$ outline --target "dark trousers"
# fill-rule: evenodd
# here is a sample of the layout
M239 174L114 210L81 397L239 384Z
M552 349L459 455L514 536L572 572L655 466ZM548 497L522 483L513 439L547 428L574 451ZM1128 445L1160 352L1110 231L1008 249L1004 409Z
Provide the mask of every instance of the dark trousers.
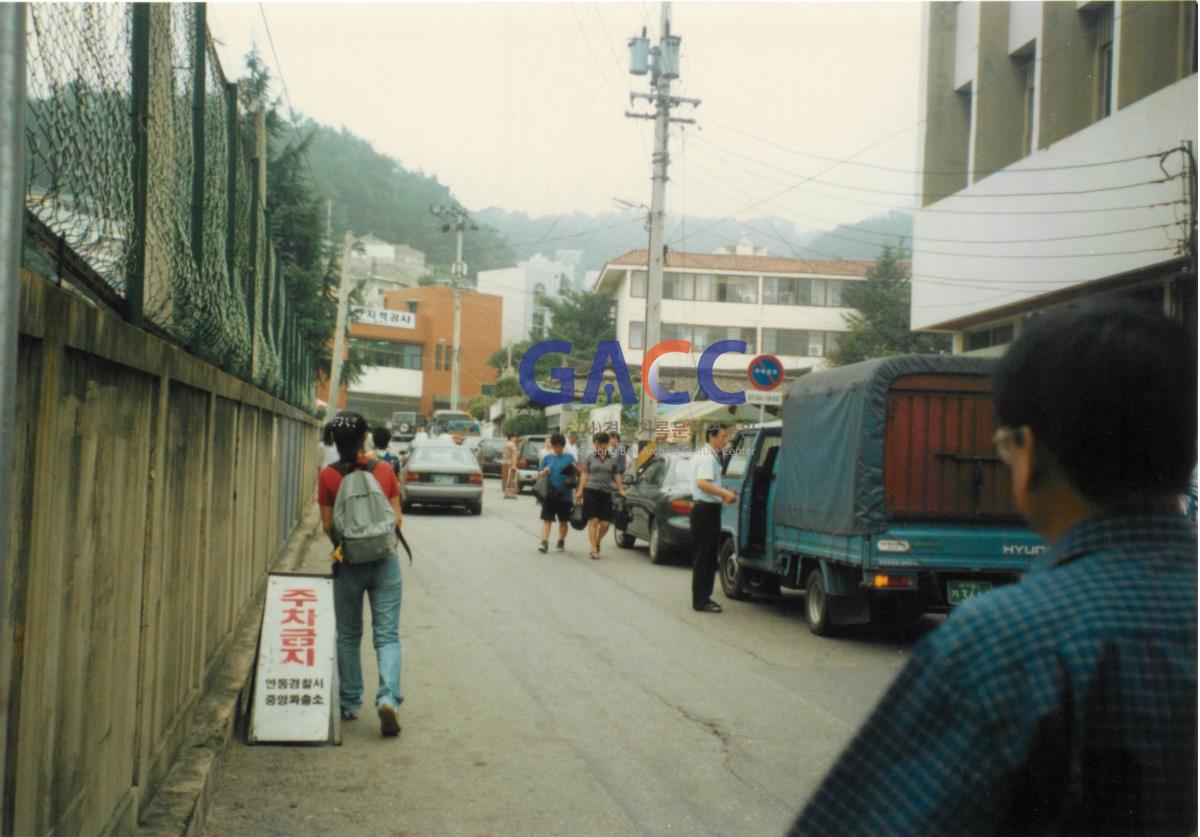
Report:
M695 502L690 513L690 530L694 552L692 589L693 607L700 607L710 600L714 589L715 574L717 570L721 514L721 503Z

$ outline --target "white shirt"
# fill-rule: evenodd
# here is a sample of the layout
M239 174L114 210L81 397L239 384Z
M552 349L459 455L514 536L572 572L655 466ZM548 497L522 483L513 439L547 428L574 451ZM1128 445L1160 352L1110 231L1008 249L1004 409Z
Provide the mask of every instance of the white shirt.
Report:
M720 459L716 451L706 444L692 460L692 493L693 501L720 504L723 500L718 496L702 491L697 483L702 480L708 480L715 486L720 486Z
M578 450L577 446L569 442L567 442L564 447L564 453L570 454L576 458L576 461L578 461Z

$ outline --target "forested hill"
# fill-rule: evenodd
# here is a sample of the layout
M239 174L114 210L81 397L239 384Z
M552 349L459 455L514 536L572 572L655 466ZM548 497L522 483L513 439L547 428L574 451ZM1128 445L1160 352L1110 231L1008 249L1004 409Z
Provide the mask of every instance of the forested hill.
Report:
M300 126L304 134L313 133L308 156L319 193L332 200L332 230L336 241L348 227L361 235L369 232L391 242L407 244L424 252L429 265L446 266L454 259L455 236L442 231L442 221L431 214L429 207L456 203L450 190L434 176L408 169L347 130L307 122ZM473 275L479 270L510 266L539 252L552 257L555 250L582 250L581 269L594 270L621 253L648 245L642 212L534 216L493 207L471 212L480 229L468 233L465 258ZM824 232L800 229L785 220L765 218L744 221L668 216L667 241L671 249L713 253L721 245L736 243L743 235L773 255L813 258L876 258L883 243L894 244L900 239L911 242L913 217L907 212L895 212Z

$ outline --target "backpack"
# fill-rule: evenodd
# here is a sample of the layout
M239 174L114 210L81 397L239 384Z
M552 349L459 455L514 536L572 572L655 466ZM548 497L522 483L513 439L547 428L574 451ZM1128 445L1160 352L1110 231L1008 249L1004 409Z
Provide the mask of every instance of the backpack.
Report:
M335 538L342 548L343 560L349 564L367 563L386 559L394 553L396 521L395 514L372 471L379 461L373 461L365 464L350 466L338 461L333 467L344 477L336 495L333 513L333 526Z

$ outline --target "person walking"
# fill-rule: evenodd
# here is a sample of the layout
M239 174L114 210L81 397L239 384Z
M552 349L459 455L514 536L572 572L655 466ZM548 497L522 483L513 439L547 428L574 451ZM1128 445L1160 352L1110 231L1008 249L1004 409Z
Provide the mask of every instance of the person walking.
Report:
M389 447L391 439L391 431L385 426L380 425L371 431L373 445L377 458L387 462L391 466L398 476L401 466L401 461L396 455L390 452Z
M623 500L626 496L621 476L616 467L616 458L607 450L610 439L608 433L600 432L593 437L594 448L584 461L579 485L574 499L576 504L582 502L584 519L586 520L590 549L590 556L594 561L600 558L600 546L614 518L613 499L613 489Z
M517 434L509 433L502 454L502 485L504 499L517 498L519 491L517 468L517 463L519 456L519 451L517 442L518 438Z
M565 452L575 457L578 463L579 458L579 452L577 444L578 440L578 435L573 430L566 435L566 444L564 448Z
M1186 328L1153 309L1121 300L1028 320L994 374L997 455L1010 470L1013 502L1048 546L1019 582L970 599L916 647L894 682L810 799L792 828L793 835L864 834L1194 834L1197 829L1197 539L1177 505L1196 461L1197 415L1196 342Z
M738 495L720 485L721 464L720 457L727 443L727 430L721 425L710 425L706 430L706 444L692 460L692 494L693 502L689 523L693 547L692 604L694 610L700 612L719 613L723 608L712 599L717 567L720 536L721 511L722 503L733 503Z
M575 457L565 450L566 438L560 433L553 433L550 438L552 453L545 458L539 478L547 481L545 495L540 511L541 529L541 539L538 551L544 553L548 551L548 543L552 521L558 519L558 539L555 551L561 552L565 551L565 542L572 505L571 489L567 486L567 479L577 472Z
M361 707L364 687L361 660L363 594L368 596L379 674L378 688L375 702L383 736L394 736L400 733L398 710L404 699L400 684L402 651L398 632L403 583L399 559L394 551L388 558L364 563L334 563L333 576L340 711L342 720L356 720ZM367 459L368 423L358 413L348 412L336 416L330 424L330 431L340 457L338 462L321 470L318 480L318 500L323 530L337 549L342 549L341 534L334 529L334 507L343 479L355 470L368 470L382 490L395 516L395 528L399 531L402 521L399 499L399 483L390 464L380 459Z

